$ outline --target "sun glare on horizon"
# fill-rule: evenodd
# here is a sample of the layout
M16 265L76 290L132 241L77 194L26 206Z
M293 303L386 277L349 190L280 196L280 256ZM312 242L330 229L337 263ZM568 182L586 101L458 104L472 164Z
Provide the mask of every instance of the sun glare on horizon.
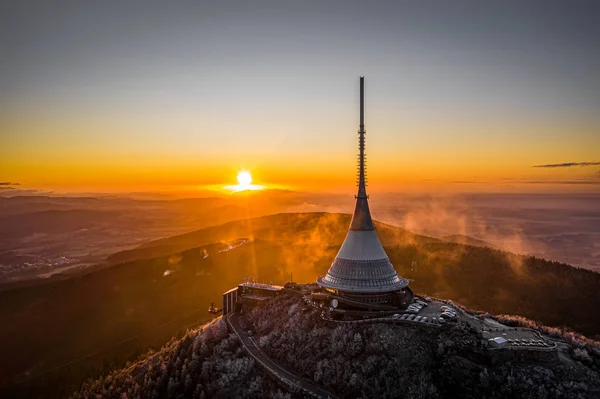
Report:
M250 173L250 172L242 170L238 173L237 177L238 185L241 187L249 187L252 181L252 177Z
M238 185L232 185L224 186L225 189L233 192L237 192L250 190L254 191L261 190L266 187L261 185L252 184L252 176L250 172L246 170L242 170L238 172L236 179L237 179Z

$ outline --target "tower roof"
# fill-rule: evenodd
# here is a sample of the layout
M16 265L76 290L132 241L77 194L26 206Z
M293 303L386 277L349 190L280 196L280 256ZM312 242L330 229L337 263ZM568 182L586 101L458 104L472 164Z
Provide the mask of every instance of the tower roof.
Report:
M345 292L362 293L380 293L396 291L408 286L408 280L399 277L378 238L370 213L366 188L365 138L364 119L364 77L360 77L360 119L359 140L358 189L354 213L348 233L334 261L324 277L319 277L317 281L320 286Z

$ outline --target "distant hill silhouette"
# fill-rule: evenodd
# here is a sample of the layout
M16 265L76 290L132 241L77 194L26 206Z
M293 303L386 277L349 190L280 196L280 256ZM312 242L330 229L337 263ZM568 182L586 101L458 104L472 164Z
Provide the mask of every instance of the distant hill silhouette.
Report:
M481 240L466 235L456 234L448 235L441 237L442 240L467 245L479 246L480 247L498 248L497 246L485 241Z
M87 228L100 221L106 222L118 216L119 212L114 212L90 210L48 210L0 218L0 236L15 239L31 234L39 233L54 234L78 229Z
M59 237L60 234L91 228L100 224L107 224L119 217L119 212L114 212L93 210L78 209L74 210L47 210L29 213L0 217L0 251L5 251L11 249L18 249L24 246L23 242L28 236L39 235L46 235Z

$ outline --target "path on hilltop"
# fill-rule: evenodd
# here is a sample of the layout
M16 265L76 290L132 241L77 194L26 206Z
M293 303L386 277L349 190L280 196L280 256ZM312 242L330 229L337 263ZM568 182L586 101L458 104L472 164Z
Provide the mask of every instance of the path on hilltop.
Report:
M239 320L239 315L236 313L230 313L225 318L228 324L240 340L247 352L267 371L290 387L298 387L306 393L317 398L327 398L336 399L337 397L331 393L300 377L288 371L273 361L257 346L255 341L250 337L242 327Z

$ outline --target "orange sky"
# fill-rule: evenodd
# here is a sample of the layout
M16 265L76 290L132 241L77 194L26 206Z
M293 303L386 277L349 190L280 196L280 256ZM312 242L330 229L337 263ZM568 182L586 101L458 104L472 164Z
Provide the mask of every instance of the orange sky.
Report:
M316 120L309 136L300 131L309 128L305 122L295 127L292 120L274 113L267 123L245 125L238 121L233 126L240 130L224 141L220 136L219 129L232 129L232 123L215 121L210 125L211 134L204 132L201 117L195 125L183 126L173 123L166 134L168 122L159 126L126 118L108 121L86 115L81 120L44 118L12 120L1 128L14 133L4 137L0 153L0 167L3 179L29 187L72 191L85 188L93 191L128 190L176 190L233 183L239 169L250 169L256 183L293 189L337 191L353 186L355 176L356 130L357 115L350 103L345 114L322 125ZM400 119L377 112L367 120L368 176L372 190L539 191L598 191L600 167L532 168L533 165L597 159L600 142L594 125L542 124L538 123L474 125L457 120L435 125L428 120L406 124ZM276 133L281 126L291 127L292 132ZM573 131L581 140L570 140Z

